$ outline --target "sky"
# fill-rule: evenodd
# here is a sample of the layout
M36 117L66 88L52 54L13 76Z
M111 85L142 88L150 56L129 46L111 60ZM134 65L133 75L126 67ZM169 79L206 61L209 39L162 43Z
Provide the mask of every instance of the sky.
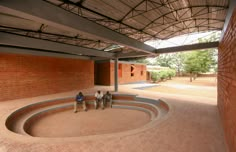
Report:
M202 33L196 33L185 35L179 36L172 38L171 38L167 40L153 40L145 42L145 43L154 47L158 49L159 48L173 47L176 46L192 44L197 43L197 40L200 38L206 38L210 36L213 32L206 32ZM216 32L219 33L219 36L221 32L219 31Z
M198 43L198 39L201 38L206 38L211 36L215 31L211 32L197 33L195 33L192 34L179 36L166 40L149 41L145 42L145 43L154 47L158 49L158 48L175 47L173 46L187 45L191 44ZM150 57L151 58L147 58L147 59L150 63L154 63L156 60L156 58ZM219 39L222 31L217 31L218 35L219 33Z

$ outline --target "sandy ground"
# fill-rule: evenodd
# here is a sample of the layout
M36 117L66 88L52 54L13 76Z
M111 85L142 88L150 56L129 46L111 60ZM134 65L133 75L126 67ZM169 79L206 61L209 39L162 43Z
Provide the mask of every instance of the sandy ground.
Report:
M178 88L173 95L167 88L165 92L133 89L135 87L139 87L145 84L131 84L127 85L119 85L119 92L131 93L154 99L161 99L170 105L170 111L162 122L155 124L155 126L147 130L137 133L124 136L119 136L115 135L108 138L103 138L99 140L96 138L89 138L83 137L83 141L76 138L70 138L69 142L67 138L59 139L50 138L48 139L42 139L39 137L24 137L24 141L22 136L7 132L4 128L4 118L8 112L9 113L27 104L33 103L48 99L53 99L61 97L74 96L79 90L31 98L15 100L0 103L0 152L79 152L77 151L84 152L136 152L226 152L227 150L226 144L224 138L224 134L217 106L217 99L211 96L204 96L188 94L177 94ZM192 86L196 86L198 90L203 90L209 87L214 87L213 82L202 79L202 81L195 81ZM105 91L108 90L112 91L115 87L111 86L96 86L93 88L81 91L85 93L95 93L97 89ZM174 82L179 85L183 80L176 78L175 80L162 83L168 85ZM181 86L189 85L187 81L186 83L181 83ZM71 117L76 116L72 112ZM207 86L202 86L202 84L206 84Z
M77 113L73 113L73 111L69 110L45 116L36 121L31 125L30 134L34 136L41 137L76 137L90 135L94 135L112 133L130 130L130 129L134 129L140 127L144 125L150 121L150 116L144 112L135 110L121 109L107 108L104 110L99 109L97 110L90 109L88 112L81 111Z
M145 90L147 90L157 92L161 92L171 94L175 94L193 96L199 96L204 97L215 98L217 97L217 93L216 84L217 86L216 78L214 77L200 77L195 80L192 82L190 82L188 77L177 77L170 80L166 80L165 82L155 83L159 85L155 87L146 88Z

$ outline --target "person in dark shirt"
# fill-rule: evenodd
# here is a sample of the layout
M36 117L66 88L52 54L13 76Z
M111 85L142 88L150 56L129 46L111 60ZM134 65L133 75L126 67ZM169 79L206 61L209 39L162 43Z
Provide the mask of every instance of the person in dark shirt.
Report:
M104 98L104 104L106 107L108 101L110 104L109 106L112 108L112 95L108 90L105 95L104 93L103 100Z
M87 111L86 103L85 103L83 94L81 93L83 92L79 92L76 96L76 98L74 104L74 111L76 114L77 110L77 106L78 104L82 105L84 111Z

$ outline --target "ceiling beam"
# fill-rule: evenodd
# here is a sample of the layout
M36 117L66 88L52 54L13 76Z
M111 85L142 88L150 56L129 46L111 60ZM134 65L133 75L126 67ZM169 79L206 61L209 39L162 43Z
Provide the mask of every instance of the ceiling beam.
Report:
M236 7L236 1L234 0L230 0L229 2L229 6L226 17L225 21L221 35L220 42L223 38L227 28L232 15Z
M66 44L55 42L39 39L13 34L2 32L0 32L0 45L13 46L28 48L30 48L42 50L46 50L50 51L59 52L77 55L92 56L103 57L110 58L114 58L115 54L113 53L102 51L97 50L89 48L82 47Z
M84 56L79 56L75 55L65 54L53 52L43 52L42 50L38 50L23 48L7 46L1 46L0 44L0 53L7 53L20 54L24 54L37 56L41 56L56 57L62 58L79 59L84 59L89 60L92 58Z
M219 42L208 42L206 43L201 43L189 45L184 45L175 47L161 48L156 50L156 53L168 53L177 52L188 51L192 51L202 49L204 49L217 48L219 44Z
M0 0L0 9L4 12L12 15L16 15L28 19L58 28L68 31L77 33L81 33L87 35L98 38L102 40L108 41L122 45L133 49L139 51L144 52L155 55L155 48L136 40L128 37L105 27L82 17L69 12L42 0L25 0L21 2L18 0Z

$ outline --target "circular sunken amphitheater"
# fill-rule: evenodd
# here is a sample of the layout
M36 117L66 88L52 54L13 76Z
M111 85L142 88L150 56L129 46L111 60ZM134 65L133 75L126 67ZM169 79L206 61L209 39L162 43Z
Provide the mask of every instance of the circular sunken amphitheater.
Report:
M135 134L151 128L161 121L165 117L169 110L169 106L161 100L156 100L140 97L130 94L113 94L113 104L112 108L107 106L103 111L101 108L95 109L93 103L94 99L93 95L85 95L85 100L87 105L88 111L86 112L82 110L82 107L78 106L78 112L74 114L73 109L74 97L69 97L43 101L24 106L7 115L5 124L6 130L13 136L27 139L30 140L38 140L48 142L53 138L53 141L62 141L64 142L73 140L74 141L83 139L104 138L114 136L122 136Z

